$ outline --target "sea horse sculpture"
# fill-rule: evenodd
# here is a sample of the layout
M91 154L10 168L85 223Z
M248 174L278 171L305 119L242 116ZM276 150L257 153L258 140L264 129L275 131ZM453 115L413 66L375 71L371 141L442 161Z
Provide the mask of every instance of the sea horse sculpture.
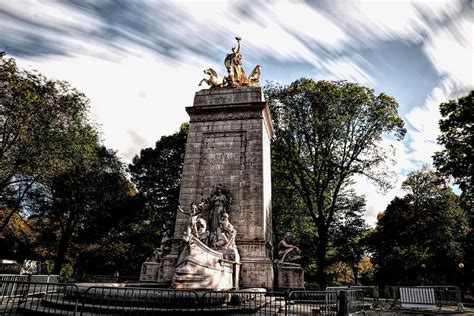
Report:
M201 86L203 82L206 82L210 87L211 88L222 87L225 85L221 82L219 82L217 73L216 72L216 71L211 68L209 68L203 71L206 75L209 75L209 77L210 78L206 79L205 78L200 81L199 86Z
M250 75L248 81L249 79L249 86L259 86L260 77L262 70L261 66L259 65L257 65L253 70Z

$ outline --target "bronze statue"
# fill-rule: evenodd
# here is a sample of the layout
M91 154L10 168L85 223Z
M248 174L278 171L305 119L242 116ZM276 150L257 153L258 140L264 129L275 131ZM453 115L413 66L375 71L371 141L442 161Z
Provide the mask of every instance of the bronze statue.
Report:
M256 66L248 78L242 66L243 62L243 58L240 52L241 47L240 43L241 39L240 37L235 37L237 43L237 47L233 47L230 54L227 54L224 63L228 74L223 78L223 82L220 82L216 71L211 68L204 70L205 75L209 75L209 79L202 79L199 84L200 87L204 81L212 88L217 88L228 87L232 88L246 86L258 86L262 69L260 65Z
M228 54L225 59L224 64L226 67L228 72L228 76L230 76L230 81L233 86L243 86L248 85L248 79L242 66L242 62L243 58L240 52L240 45L241 37L234 37L237 41L237 48L233 47L232 49L232 53Z
M260 65L257 65L252 72L249 78L249 86L259 86L260 77L262 69Z
M285 260L290 261L287 258L289 254L295 251L300 252L299 248L295 246L290 244L292 236L290 232L286 232L288 233L285 233L284 238L279 242L278 247L278 253L279 259L281 262L285 262ZM292 257L291 260L295 260L299 258L296 257Z
M209 88L223 87L224 85L223 83L218 81L218 76L216 72L216 71L211 68L210 68L203 71L206 75L209 75L209 77L210 78L206 79L205 78L200 81L199 86L201 86L203 82L205 82L211 87Z

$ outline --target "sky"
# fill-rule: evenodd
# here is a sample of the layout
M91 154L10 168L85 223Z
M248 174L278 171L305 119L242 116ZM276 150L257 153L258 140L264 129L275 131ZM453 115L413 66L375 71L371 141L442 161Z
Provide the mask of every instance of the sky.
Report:
M19 66L25 69L35 69L48 77L67 81L87 95L90 100L91 119L99 125L105 145L116 150L124 162L129 163L142 148L152 147L161 136L175 133L181 124L189 120L184 107L192 105L194 93L201 89L197 84L204 77L202 71L210 67L216 70L220 77L225 74L224 58L235 45L235 36L240 36L245 69L248 74L257 63L264 69L260 80L288 84L302 77L318 80L348 80L373 88L377 93L386 92L399 102L399 113L405 123L407 134L402 143L385 136L381 146L395 149L392 163L386 166L397 175L391 190L382 192L364 178L358 176L354 187L359 194L365 194L367 201L366 220L373 226L377 216L396 195L403 196L400 186L409 172L431 163L433 153L440 148L437 144L440 103L465 95L473 88L473 36L474 2L453 0L439 1L353 1L347 0L307 1L205 1L83 0L56 1L44 0L0 0L0 49L16 59Z

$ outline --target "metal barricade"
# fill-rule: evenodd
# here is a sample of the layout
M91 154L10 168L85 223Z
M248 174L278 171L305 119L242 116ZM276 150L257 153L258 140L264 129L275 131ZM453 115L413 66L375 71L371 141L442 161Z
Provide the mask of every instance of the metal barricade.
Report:
M286 308L286 315L337 315L338 306L337 293L336 291L291 291L288 297Z
M8 295L0 297L0 315L20 315L36 313L42 314L53 313L57 310L61 310L61 314L70 315L77 315L78 311L77 296L78 291L77 286L70 284L57 283L35 282L9 281L0 282L2 287L11 288L15 288Z
M240 291L235 291L223 292L211 291L205 292L200 299L201 307L199 311L200 315L219 314L224 314L239 315L243 314L262 315L275 315L284 312L285 302L286 304L285 295L283 292L250 291L242 290Z
M365 296L363 291L361 290L349 290L345 293L347 293L347 309L348 313L352 315L356 314L363 313L365 309L365 299L364 301Z
M429 301L433 308L436 308L440 310L444 307L453 307L462 312L464 309L462 302L461 292L458 287L454 286L386 286L384 290L383 309L391 309L410 308L411 304L415 308L423 308L422 304L430 305L426 303ZM402 299L401 292L406 293ZM414 306L418 303L418 307ZM413 302L407 302L411 300Z
M120 288L108 287L89 287L81 295L81 314L135 314L170 314L180 312L197 313L199 306L199 300L196 292L188 290L179 290L169 289L124 287Z

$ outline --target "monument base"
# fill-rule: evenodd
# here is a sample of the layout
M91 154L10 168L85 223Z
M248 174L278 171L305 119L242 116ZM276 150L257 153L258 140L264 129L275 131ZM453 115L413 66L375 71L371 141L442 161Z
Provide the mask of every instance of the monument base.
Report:
M158 276L158 275L162 269L162 263L161 261L159 262L145 262L142 264L140 276L140 282L157 282Z
M300 289L304 288L304 271L302 267L298 265L294 265L292 264L288 265L284 264L275 264L274 269L275 267L275 289L280 290L296 289Z
M182 251L178 259L172 282L172 287L178 289L207 290L225 291L238 288L238 284L236 274L240 267L240 258L237 249L230 249L222 250L222 252L211 249L194 236L191 236Z
M150 262L148 261L143 263L141 269L140 277L139 281L142 283L153 283L160 286L167 287L171 286L171 281L174 274L175 266L177 257L172 255L167 255L167 256L155 262Z
M240 283L241 287L246 288L265 288L270 290L273 289L273 264L271 260L241 260Z

